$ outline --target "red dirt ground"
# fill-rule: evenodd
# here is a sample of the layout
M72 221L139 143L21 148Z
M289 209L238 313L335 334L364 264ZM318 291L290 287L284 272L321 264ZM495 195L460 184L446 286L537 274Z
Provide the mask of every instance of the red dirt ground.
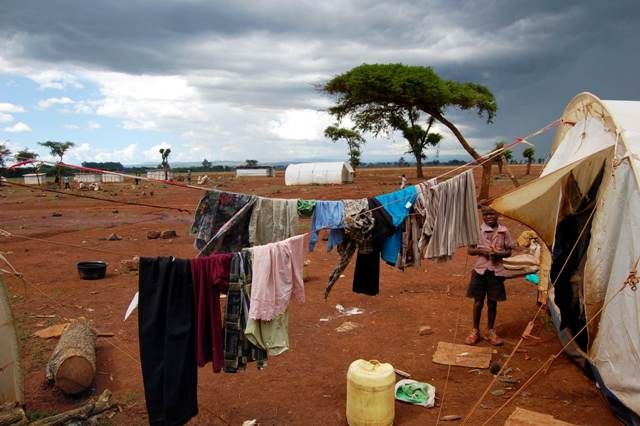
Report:
M29 282L26 286L15 277L6 277L21 345L27 412L40 416L72 408L108 387L124 409L110 421L114 424L146 424L146 414L139 361L136 312L126 323L122 319L126 308L137 287L137 275L118 272L119 261L134 255L192 257L195 253L188 230L193 215L176 211L109 203L47 193L32 189L0 186L0 226L13 233L110 251L115 254L102 254L83 249L12 238L0 238L0 248ZM199 370L199 415L190 424L240 424L246 419L257 419L261 425L345 424L346 374L349 363L358 358L381 360L412 374L413 378L434 384L439 398L443 398L448 368L430 361L438 341L462 343L470 328L471 302L463 297L473 261L462 248L449 263L425 262L420 270L412 268L402 272L385 265L381 267L381 294L375 298L351 293L352 264L335 286L328 303L322 298L326 280L338 257L321 246L308 256L311 262L306 287L307 302L302 305L292 302L290 318L291 351L269 359L268 369L259 372L253 365L238 374L213 374L209 366ZM619 425L593 383L565 356L560 356L550 370L496 417L494 424L500 424L517 406L550 414L574 424ZM94 320L100 331L116 333L114 338L98 338L96 383L94 391L76 398L66 397L54 388L44 385L44 366L56 342L31 336L39 328L81 315ZM285 198L310 198L333 199L364 197L392 191L398 186L400 169L360 169L353 185L285 187L281 173L275 178L234 178L232 174L210 174L217 188ZM492 358L502 364L536 309L536 288L519 278L507 282L508 300L498 307L498 332L507 341ZM198 191L144 183L132 190L131 184L110 184L93 196L193 209L202 194ZM469 368L451 367L442 415L466 414L492 378L488 370L473 372ZM560 346L546 314L535 326L539 341L527 341L512 361L513 376L523 382ZM438 408L429 409L396 402L396 425L436 424ZM77 276L76 261L98 259L109 262L107 278L96 281L83 281ZM480 424L515 391L507 388L504 397L489 396L471 424ZM320 318L335 315L335 304L364 308L365 314L321 323ZM179 236L172 240L146 240L147 230L175 229ZM512 188L508 178L493 180L492 195ZM357 322L361 327L343 334L334 331L345 321ZM433 327L433 335L421 336L417 332L422 324ZM515 236L525 228L504 220ZM114 232L124 237L120 242L102 240ZM443 172L444 168L427 168L428 178ZM300 230L308 229L309 220L304 220ZM516 167L516 175L522 175L525 168ZM404 169L408 177L416 174L410 169ZM36 317L55 314L55 318Z

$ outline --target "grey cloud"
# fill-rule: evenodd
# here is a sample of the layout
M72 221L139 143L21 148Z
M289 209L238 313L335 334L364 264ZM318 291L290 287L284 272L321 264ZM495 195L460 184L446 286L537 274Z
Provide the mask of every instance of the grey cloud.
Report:
M472 113L449 112L456 121L467 127L470 140L509 139L539 128L558 116L567 102L580 91L589 90L604 98L640 99L640 87L636 82L640 67L636 44L640 29L640 4L635 0L623 0L614 2L584 1L433 0L429 1L272 1L268 2L196 1L183 2L161 1L89 2L82 0L49 2L14 0L0 3L0 34L17 41L17 47L10 52L14 59L59 65L70 64L88 68L135 74L178 74L184 76L208 102L255 108L280 109L324 107L329 100L313 89L314 85L363 62L397 62L432 66L445 78L479 82L491 88L498 99L499 110L494 123L489 125ZM542 138L539 152L548 149L549 136Z

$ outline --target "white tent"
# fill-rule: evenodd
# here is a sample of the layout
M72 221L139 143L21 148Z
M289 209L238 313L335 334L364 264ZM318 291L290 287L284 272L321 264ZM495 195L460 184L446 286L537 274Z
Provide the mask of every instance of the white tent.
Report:
M619 293L640 255L640 113L640 101L603 101L588 92L575 97L566 107L552 147L552 154L539 178L495 200L492 206L498 211L527 225L536 231L554 251L554 265L560 277L550 293L549 307L556 323L584 324L594 318L585 337L570 349L591 367L605 394L627 421L638 421L640 410L640 293L627 286ZM578 330L563 326L559 337L573 336ZM579 228L588 231L581 236L575 232L569 237L568 227ZM561 254L568 246L575 249L562 259ZM598 318L597 312L605 303L609 303ZM561 268L560 260L567 260L568 268ZM573 298L568 304L566 298L567 290Z
M23 175L24 183L28 185L36 185L41 184L46 182L46 174L42 173L30 173L32 174L27 174Z
M75 182L87 183L97 183L101 181L101 177L99 174L83 173L78 173L73 176L73 178Z
M274 177L275 175L274 168L270 166L246 166L242 167L236 167L236 177Z
M318 163L311 163L291 164L286 168L285 175L285 183L287 186L292 185L322 184L340 184L353 182L354 171L350 164L345 162L322 162Z
M164 170L150 170L146 172L147 178L159 180L165 180L165 177ZM168 170L167 174L168 180L173 180L173 172Z
M105 183L117 183L125 181L123 177L124 176L105 173L101 175L102 182Z

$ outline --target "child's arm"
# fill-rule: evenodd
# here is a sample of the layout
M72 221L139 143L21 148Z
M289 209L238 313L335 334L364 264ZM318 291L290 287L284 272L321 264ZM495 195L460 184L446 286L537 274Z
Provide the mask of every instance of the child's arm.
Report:
M490 256L492 252L488 249L482 246L471 245L468 249L468 254L474 256L479 256L477 255L484 256Z

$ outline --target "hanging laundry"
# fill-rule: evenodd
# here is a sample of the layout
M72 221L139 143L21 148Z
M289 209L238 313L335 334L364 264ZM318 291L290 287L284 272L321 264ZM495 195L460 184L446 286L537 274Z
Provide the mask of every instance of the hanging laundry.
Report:
M249 223L249 240L251 245L261 245L286 239L297 234L298 218L297 199L274 199L259 197L254 206Z
M387 194L379 195L374 198L382 204L384 210L388 213L391 218L395 230L394 234L385 239L382 248L382 258L389 264L393 266L397 264L400 252L402 239L402 230L401 226L407 217L411 208L417 197L416 186L410 186L398 191Z
M217 191L209 191L203 197L198 204L191 229L191 233L195 235L194 246L205 256L213 252L235 252L249 246L249 236L248 227L253 207L258 198L253 195L241 194Z
M182 425L198 414L197 393L197 368L195 359L195 341L194 292L189 261L167 257L151 258L141 257L139 264L139 333L140 355L146 404L150 425Z
M344 218L344 203L341 201L316 201L315 210L313 214L311 228L311 235L309 243L309 251L313 251L317 242L318 236L319 229L330 229L327 244L327 251L331 251L332 248L341 242L343 238Z
M252 271L251 266L251 251L246 249L241 252L235 253L231 261L229 283L224 320L224 372L229 373L234 373L241 369L246 369L247 363L255 361L259 370L267 366L267 351L251 343L244 332L249 320L250 292Z
M480 225L477 210L477 200L473 172L469 170L431 188L430 192L438 192L426 198L435 201L427 206L428 211L425 222L423 233L426 237L421 241L426 247L423 258L443 260L449 260L457 248L472 245L477 245L480 239ZM431 227L430 218L435 218Z
M339 263L330 275L325 291L325 299L327 299L331 289L339 277L346 268L357 248L360 253L371 253L373 249L372 231L374 224L373 213L368 210L368 199L359 199L357 200L344 200L344 220L345 224L343 241L337 246L337 250L340 257Z
M286 352L289 348L288 325L288 311L285 311L269 321L261 320L249 319L246 326L244 333L247 339L254 345L262 350L266 350L270 356L276 356Z
M271 320L286 310L291 297L295 297L300 303L304 303L304 285L302 277L305 251L304 238L307 234L303 234L279 242L252 247L252 279L249 318L254 319Z
M196 328L196 361L198 366L202 367L211 360L214 373L220 372L224 366L223 339L220 300L220 293L227 293L229 282L231 260L235 254L229 253L223 254L214 254L207 257L194 258L190 261L193 280Z
M411 266L420 267L423 250L421 246L421 240L423 237L429 237L432 232L434 217L428 217L427 215L430 211L428 207L430 203L433 203L433 199L428 199L429 194L434 194L429 189L436 184L436 179L431 180L417 184L415 187L417 192L417 196L407 218L402 226L402 234L401 249L396 267L401 270ZM422 234L425 229L429 230L428 236ZM427 239L423 244L426 246Z
M311 217L313 214L316 203L316 201L314 200L310 200L298 199L297 204L297 209L299 216L306 217Z
M382 246L386 238L392 235L396 232L392 218L377 199L372 198L368 200L368 208L374 220L374 225L371 231L372 237L372 249L369 253L359 252L357 253L352 290L354 292L369 295L377 295L379 291L380 258L381 254Z

